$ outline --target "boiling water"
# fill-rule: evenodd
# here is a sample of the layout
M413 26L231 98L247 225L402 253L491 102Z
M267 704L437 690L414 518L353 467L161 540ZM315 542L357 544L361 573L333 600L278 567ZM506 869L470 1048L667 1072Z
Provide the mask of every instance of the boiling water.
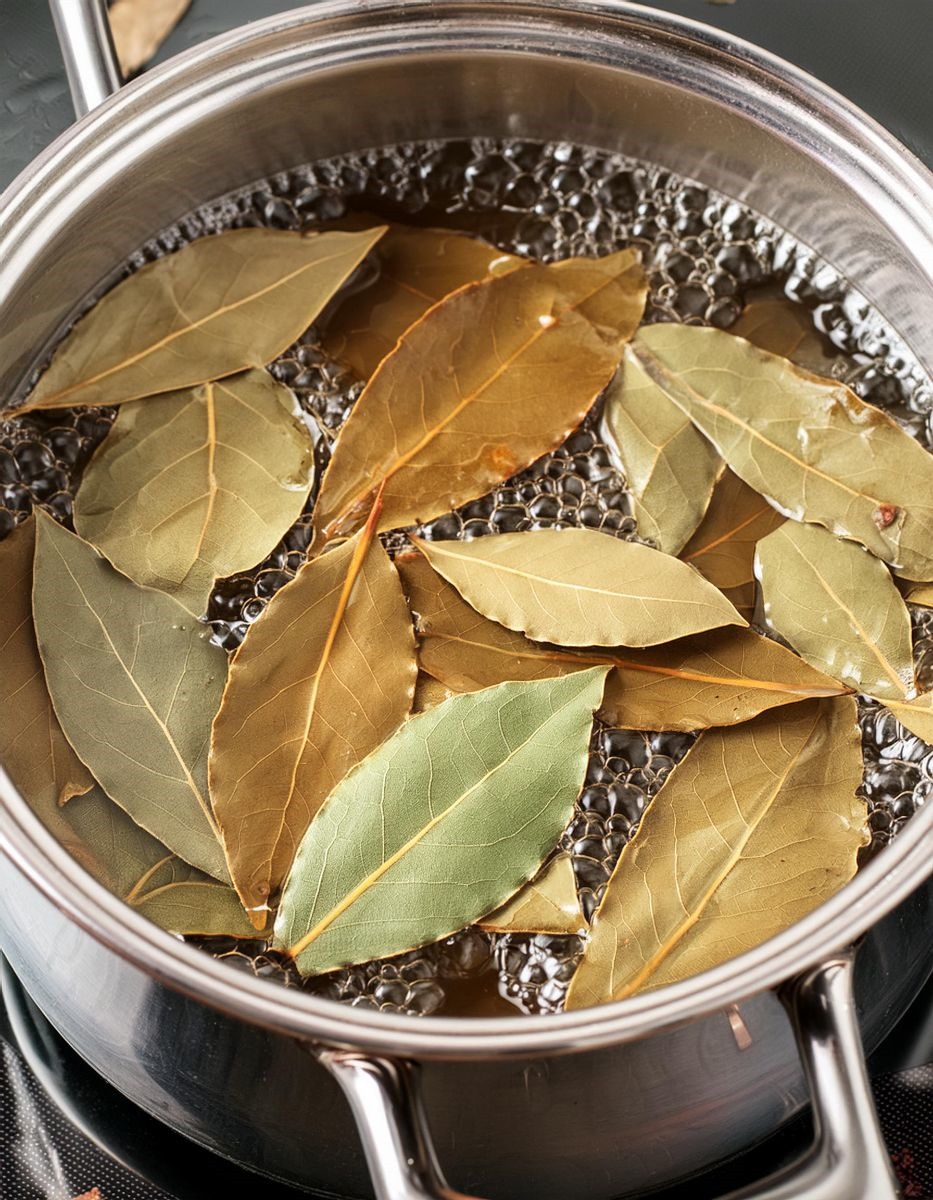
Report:
M353 209L416 223L468 229L511 251L548 261L639 246L651 278L647 318L730 326L751 294L782 293L805 308L836 353L834 373L867 400L888 410L929 449L933 444L933 389L896 336L831 266L764 219L730 200L656 166L565 144L473 142L403 145L302 167L210 204L153 239L127 265L127 273L203 234L252 224L294 230L334 219ZM582 944L577 937L491 936L470 929L434 946L303 983L261 944L209 938L204 948L240 968L349 1003L411 1013L550 1012L560 1008ZM566 444L487 496L422 528L425 538L475 537L509 531L584 526L624 538L638 537L624 480L599 437L596 411ZM591 916L621 849L633 834L647 803L692 743L691 735L613 730L596 724L585 785L562 843L572 854L584 911ZM88 409L65 413L36 413L0 424L0 539L38 504L70 523L72 499L88 459L109 428L114 410ZM879 851L933 792L933 751L872 702L860 702L865 770L862 789L869 806L872 841L863 859ZM313 328L271 366L275 376L294 390L318 438L319 476L328 459L333 439L362 389L362 384L323 354ZM306 560L313 495L305 514L259 568L218 583L207 616L217 642L232 652L272 596ZM913 614L916 663L921 686L933 688L933 611L916 607ZM391 536L390 551L405 543L403 536Z

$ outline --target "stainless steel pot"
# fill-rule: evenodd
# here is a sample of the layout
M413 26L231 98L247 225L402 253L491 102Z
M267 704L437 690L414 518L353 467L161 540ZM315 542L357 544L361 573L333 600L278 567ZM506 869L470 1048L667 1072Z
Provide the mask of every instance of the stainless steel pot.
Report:
M6 956L52 1024L102 1075L141 1106L196 1140L261 1172L346 1195L402 1200L451 1197L434 1157L461 1189L504 1200L602 1200L674 1181L753 1145L814 1098L817 1136L808 1158L789 1175L746 1192L763 1200L883 1200L896 1194L867 1089L862 1053L891 1028L933 966L930 857L933 810L920 811L897 840L839 895L782 936L702 977L600 1009L524 1021L396 1018L342 1007L237 974L156 929L98 887L45 832L0 770L0 924ZM927 367L933 367L933 180L917 161L860 112L784 62L696 24L615 0L407 0L328 0L221 38L181 56L104 101L118 83L98 0L53 0L78 109L95 108L22 175L0 202L0 387L9 396L23 386L31 365L79 302L149 235L208 198L301 161L406 139L492 135L576 141L659 160L762 211L824 254L883 311Z

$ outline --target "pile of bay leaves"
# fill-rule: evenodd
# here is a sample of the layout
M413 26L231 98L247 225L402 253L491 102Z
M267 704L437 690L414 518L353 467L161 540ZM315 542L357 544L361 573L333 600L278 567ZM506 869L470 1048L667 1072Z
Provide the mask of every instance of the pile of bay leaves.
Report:
M40 511L0 545L0 762L52 832L104 883L138 911L177 934L264 936L306 976L403 952L477 923L488 929L587 933L566 1006L596 1004L685 977L760 943L811 910L853 876L867 834L855 692L878 699L916 736L933 743L932 697L916 694L907 603L933 604L933 458L890 418L827 377L823 351L779 303L752 303L734 332L643 321L647 282L635 251L545 265L515 258L464 234L355 224L311 235L251 228L205 238L145 267L114 288L67 334L20 411L119 405L115 423L82 477L71 531ZM443 542L399 535L478 497L560 445L597 405L628 482L640 541L574 527ZM576 901L570 859L555 852L581 789L595 714L614 727L699 733L650 804L588 928ZM263 369L323 313L326 350L367 381L317 480L313 436L293 394ZM229 662L201 619L216 581L263 559L314 497L309 561L274 595Z

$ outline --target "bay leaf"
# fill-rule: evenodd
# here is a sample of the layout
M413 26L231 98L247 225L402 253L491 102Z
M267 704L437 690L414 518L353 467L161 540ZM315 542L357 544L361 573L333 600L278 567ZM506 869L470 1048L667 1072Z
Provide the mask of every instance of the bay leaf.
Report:
M901 701L890 699L881 700L893 714L900 724L917 737L929 745L933 747L933 693L925 693L910 700Z
M903 699L915 693L910 621L908 610L885 565L854 542L840 540L820 527L789 522L757 544L756 571L762 590L765 617L771 627L807 661L857 691L881 698Z
M812 699L842 695L848 689L775 642L748 629L727 629L706 633L665 646L620 657L608 681L601 715L607 723L627 728L689 732L710 727L736 725L771 709Z
M785 712L765 714L739 727L704 732L649 804L635 837L623 850L594 919L590 938L566 998L568 1010L615 1000L699 974L760 944L814 910L855 875L858 850L868 842L866 804L855 794L863 773L855 699L843 697L800 704Z
M226 654L208 641L208 630L194 621L174 599L160 592L137 587L95 554L87 543L38 511L33 609L38 643L55 712L71 745L110 797L142 827L192 865L225 882L229 876L208 798L206 769L210 724L219 703L226 674Z
M503 686L453 698L437 708L409 720L340 782L307 830L286 883L275 927L276 943L289 951L303 974L313 974L409 949L448 936L493 910L533 877L569 818L585 773L593 714L601 697L606 670L598 668L561 679Z
M644 370L691 418L739 477L793 519L823 525L840 537L857 540L907 578L921 582L933 578L933 457L884 412L862 401L843 384L821 379L730 334L716 329L678 325L654 325L641 330L630 348Z
M299 416L294 395L263 370L252 370L217 382L124 405L86 470L75 501L76 532L100 550L121 572L139 584L169 592L196 616L204 612L215 580L260 563L300 515L312 483L314 449L309 430Z
M479 926L489 932L498 933L523 932L537 934L563 935L581 933L586 929L586 923L578 896L571 855L560 854L547 864L539 875L521 888L506 904L478 922Z
M384 226L371 230L307 235L261 228L235 230L198 239L174 253L150 263L113 288L73 328L55 352L52 362L17 413L76 405L111 405L190 387L268 363L290 345L310 325L382 235Z
M132 75L150 60L190 6L190 0L115 0L109 7L108 13L114 44L122 72L126 76Z
M569 260L563 271L536 263L465 287L434 306L406 333L369 381L340 433L314 509L316 545L338 535L349 535L364 522L377 489L384 488L380 531L427 521L482 494L561 443L583 418L616 370L622 342L633 333L642 315L646 291L644 272L633 250L594 260Z
M447 230L391 225L376 247L373 257L379 273L374 282L345 298L328 319L322 340L323 349L332 357L347 364L360 379L368 379L410 326L414 325L432 305L463 286L492 274L501 274L522 264L522 259L502 251L475 237Z
M608 444L615 449L623 467L640 536L650 540L665 553L678 555L703 519L723 464L719 455L682 410L669 399L626 347L621 368L606 394L602 431Z
M210 762L210 784L213 807L222 830L233 881L247 909L263 922L270 898L278 891L308 826L329 793L353 767L391 734L410 712L417 670L412 626L397 575L374 533L379 511L375 505L369 524L354 538L306 564L290 583L274 595L231 663L228 683L213 728Z
M597 665L611 666L600 715L608 723L620 727L688 732L712 726L736 724L770 708L811 698L843 694L847 690L774 641L745 628L716 630L671 642L657 649L615 651L593 649L571 652L529 639L478 614L421 556L403 555L395 561L415 616L420 641L419 658L423 668L454 691L472 691L508 680L526 680L555 677Z
M73 801L64 812L64 819L82 843L90 860L89 869L108 889L162 928L179 935L256 936L234 890L190 866L139 826L97 786L87 794Z
M564 646L651 646L719 626L747 624L726 599L693 568L657 550L592 530L573 529L501 534L472 540L432 542L412 539L437 572L450 582L475 610L509 628L526 633L531 638Z
M922 584L920 585L914 585L909 588L907 595L908 602L912 604L928 607L933 607L933 584Z
M66 832L59 808L74 796L83 794L93 787L93 777L68 743L53 709L38 648L32 616L32 586L36 536L34 516L29 518L0 543L0 761L12 782L54 834Z
M743 310L738 320L730 328L730 333L743 338L765 351L785 358L808 371L823 377L831 376L836 357L827 338L814 327L812 316L808 310L784 297L768 297L751 301Z
M419 671L416 680L412 711L413 715L433 709L456 693L445 684L424 671Z
M756 584L754 574L754 553L757 542L784 523L785 518L760 495L727 469L715 487L709 507L701 524L680 554L682 560L689 563L721 590L746 619L751 619L756 605Z
M132 906L145 917L164 929L183 935L247 937L256 936L256 932L242 906L236 892L230 887L211 879L172 883L151 889L134 901Z

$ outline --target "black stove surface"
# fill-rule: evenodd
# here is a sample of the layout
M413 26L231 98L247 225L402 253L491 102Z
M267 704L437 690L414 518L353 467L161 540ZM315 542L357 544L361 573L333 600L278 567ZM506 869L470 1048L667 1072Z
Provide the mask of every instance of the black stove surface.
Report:
M0 1198L6 1200L200 1200L205 1198L283 1200L309 1194L256 1177L185 1140L136 1108L102 1081L49 1027L3 963L3 1001L0 1005ZM933 164L933 109L929 88L929 64L933 55L932 0L712 0L653 0L653 6L709 22L764 46L825 80L870 112L920 156ZM0 190L71 121L70 104L45 0L0 0ZM933 982L871 1061L875 1094L886 1139L906 1198L933 1197ZM799 1154L812 1133L803 1119L749 1155L685 1186L654 1195L653 1200L711 1200L766 1174ZM193 0L190 11L159 53L158 61L224 30L294 6L286 0Z

